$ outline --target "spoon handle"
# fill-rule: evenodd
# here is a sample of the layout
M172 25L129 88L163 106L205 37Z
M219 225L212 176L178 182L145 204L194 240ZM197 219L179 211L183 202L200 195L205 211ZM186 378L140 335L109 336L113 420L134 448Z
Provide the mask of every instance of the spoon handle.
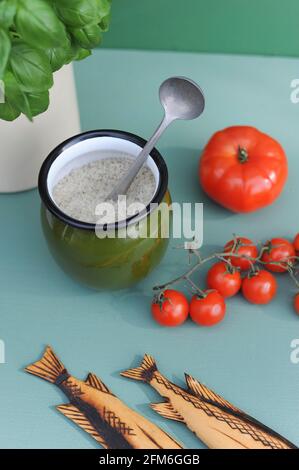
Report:
M118 183L107 197L106 200L116 200L119 195L124 195L126 194L134 179L146 161L150 153L159 139L162 134L171 123L174 120L169 118L165 113L161 122L156 130L150 139L146 144L143 149L135 160L126 174Z

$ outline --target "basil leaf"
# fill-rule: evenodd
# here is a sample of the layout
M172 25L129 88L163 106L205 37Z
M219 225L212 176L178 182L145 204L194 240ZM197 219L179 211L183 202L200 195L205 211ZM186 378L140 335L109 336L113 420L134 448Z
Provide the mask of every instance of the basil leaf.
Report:
M97 0L98 9L97 18L99 23L103 18L109 16L111 8L111 1L109 0Z
M102 19L100 23L99 22L99 26L102 32L107 32L109 28L110 22L110 14L109 14L103 18Z
M9 102L5 102L5 103L0 104L0 119L2 119L8 121L12 121L19 117L21 113L21 112L12 106Z
M11 48L11 42L9 37L7 33L4 29L0 28L0 79L2 78L5 71L9 56Z
M64 25L57 16L52 6L43 0L19 0L19 4L16 15L15 22L18 33L26 43L40 49L49 48L58 46L62 47L66 47L69 41L66 30Z
M10 65L18 82L19 82L23 90L27 92L37 93L45 91L52 87L53 83L53 76L49 60L46 54L40 50L35 49L23 43L19 42L13 45L10 56Z
M97 23L98 7L98 0L55 0L55 8L59 16L60 16L64 23L72 27L81 27L91 23Z
M79 47L75 48L74 60L78 61L82 60L86 58L92 54L91 50L86 49L84 48Z
M57 47L58 48L54 48L46 50L45 51L49 59L52 71L54 72L58 70L64 65L69 63L73 60L74 54L74 53L71 47L67 48Z
M75 29L71 30L71 33L73 37L74 37L76 41L82 48L89 49L93 48L100 44L102 37L101 31L100 27L96 24L92 24L84 27L80 29Z
M5 93L5 98L7 102L11 104L14 108L27 116L32 121L32 116L28 100L26 94L22 91L20 86L12 72L8 71L4 75Z
M34 93L27 94L27 97L29 104L32 116L36 116L44 112L48 109L49 103L49 93L50 92L46 91L45 92L33 94Z
M9 28L13 23L17 8L17 0L1 0L0 3L0 25L6 28Z

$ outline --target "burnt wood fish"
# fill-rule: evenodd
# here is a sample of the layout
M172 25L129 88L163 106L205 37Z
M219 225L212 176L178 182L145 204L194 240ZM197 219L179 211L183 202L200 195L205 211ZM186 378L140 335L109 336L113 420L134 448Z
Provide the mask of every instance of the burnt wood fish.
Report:
M158 371L155 360L150 355L145 355L140 367L130 369L121 373L122 376L149 383L166 401L158 404L151 404L152 409L166 418L184 423L202 441L210 448L221 449L295 449L296 446L274 431L248 415L196 380L189 375L185 374L187 386L186 390L171 382Z
M110 449L182 449L181 445L174 439L160 428L127 406L111 392L103 382L95 375L90 373L85 381L81 381L70 375L49 345L40 360L26 367L26 371L58 386L71 402L57 406L58 410L88 433L105 448Z

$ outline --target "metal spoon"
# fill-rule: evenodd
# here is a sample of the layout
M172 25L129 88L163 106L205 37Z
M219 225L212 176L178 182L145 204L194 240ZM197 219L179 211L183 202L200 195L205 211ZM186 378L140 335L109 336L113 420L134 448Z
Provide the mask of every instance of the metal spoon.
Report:
M189 79L184 77L173 77L164 81L161 85L159 91L160 101L164 109L164 116L159 126L151 138L147 143L134 162L125 176L119 181L115 187L107 197L106 200L116 200L119 195L125 195L137 174L147 160L148 156L154 147L161 135L172 122L179 119L184 120L191 120L196 118L202 114L205 104L204 96L200 88L196 83Z

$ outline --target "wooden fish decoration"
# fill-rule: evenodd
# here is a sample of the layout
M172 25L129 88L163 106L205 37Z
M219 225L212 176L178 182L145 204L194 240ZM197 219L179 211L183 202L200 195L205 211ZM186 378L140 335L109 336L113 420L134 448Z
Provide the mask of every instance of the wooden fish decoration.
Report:
M184 423L196 436L210 448L219 449L295 449L296 446L272 430L248 415L190 376L185 374L188 390L183 389L171 382L158 371L155 360L150 355L145 355L140 367L130 369L121 373L122 376L149 383L167 402L151 404L152 409L166 418Z
M40 360L28 366L25 370L54 384L60 388L71 402L57 406L58 410L88 433L105 448L111 449L183 449L179 443L160 428L127 406L111 392L101 380L95 375L90 373L85 381L81 381L70 375L50 347L48 346Z

